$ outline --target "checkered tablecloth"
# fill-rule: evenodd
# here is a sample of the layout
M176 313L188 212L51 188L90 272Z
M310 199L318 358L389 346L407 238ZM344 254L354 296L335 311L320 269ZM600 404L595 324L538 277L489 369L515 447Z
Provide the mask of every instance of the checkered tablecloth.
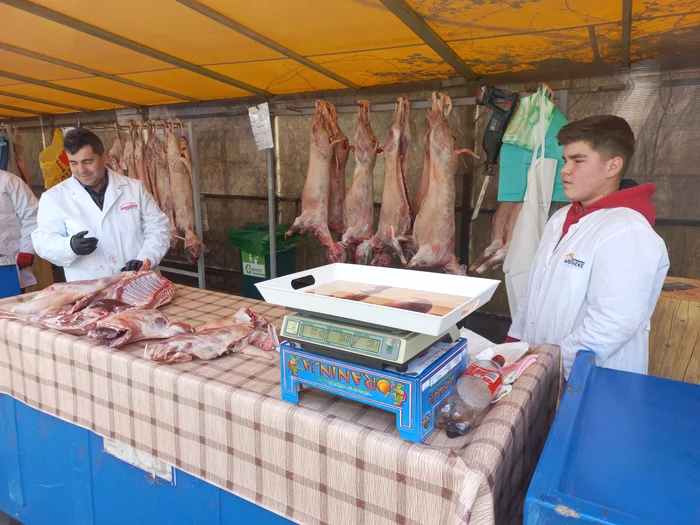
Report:
M115 351L82 337L65 334L17 321L0 320L0 391L42 411L148 453L180 469L297 522L308 524L407 525L475 523L504 525L521 523L524 495L553 419L559 387L559 348L547 345L537 348L540 358L516 383L511 394L491 409L479 426L465 436L450 440L438 430L422 445L399 439L393 414L306 388L297 406L281 401L279 362L233 354L207 363L199 360L169 366L143 359L144 343L135 343ZM175 301L161 309L171 319L197 325L247 306L280 325L286 310L248 299L181 286ZM1 309L19 298L0 300Z

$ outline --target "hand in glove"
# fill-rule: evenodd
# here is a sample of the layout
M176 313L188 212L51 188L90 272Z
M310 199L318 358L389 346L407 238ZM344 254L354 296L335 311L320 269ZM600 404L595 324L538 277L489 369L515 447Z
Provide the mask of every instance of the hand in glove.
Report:
M134 259L127 262L126 265L119 271L136 271L140 270L143 265L143 262L139 260Z
M34 255L29 253L24 252L20 252L17 257L17 265L19 269L23 269L33 265Z
M82 231L73 236L70 241L70 247L76 255L88 255L95 251L99 239L92 237L84 238L88 231Z

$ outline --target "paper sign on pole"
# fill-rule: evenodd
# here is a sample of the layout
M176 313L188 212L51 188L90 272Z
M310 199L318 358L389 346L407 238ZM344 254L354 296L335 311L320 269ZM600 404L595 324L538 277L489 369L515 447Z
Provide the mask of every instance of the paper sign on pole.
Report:
M263 103L249 108L249 116L252 129L258 149L261 150L273 148L273 140L269 109L268 103Z

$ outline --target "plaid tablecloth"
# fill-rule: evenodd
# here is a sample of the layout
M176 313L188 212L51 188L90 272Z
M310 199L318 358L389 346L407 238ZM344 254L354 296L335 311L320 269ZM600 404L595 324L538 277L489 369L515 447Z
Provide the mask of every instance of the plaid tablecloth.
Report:
M393 414L307 388L300 396L299 406L281 401L279 360L270 361L233 354L210 362L197 361L173 365L160 364L142 358L145 343L128 344L123 350L111 350L87 339L16 321L0 320L0 391L39 410L144 451L180 469L297 522L307 524L408 525L473 523L506 525L521 523L523 499L554 415L559 385L559 348L547 345L537 348L540 358L516 383L511 394L492 408L480 425L465 436L451 440L438 430L422 445L399 439ZM169 318L197 325L247 306L280 325L285 309L235 296L182 287L173 303L161 308ZM0 301L0 309L17 300L13 298Z

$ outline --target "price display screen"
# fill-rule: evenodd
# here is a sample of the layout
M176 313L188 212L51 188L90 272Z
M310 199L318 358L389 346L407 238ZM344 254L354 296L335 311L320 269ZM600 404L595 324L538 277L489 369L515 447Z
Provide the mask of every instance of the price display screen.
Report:
M320 340L322 341L324 339L326 330L324 328L320 328L307 324L303 324L301 331L301 335L310 338Z
M352 344L353 348L359 349L374 353L378 353L380 348L381 342L380 340L364 337L356 336Z
M328 332L326 340L328 342L340 345L344 345L346 346L350 345L352 337L351 334L349 334L333 330Z

